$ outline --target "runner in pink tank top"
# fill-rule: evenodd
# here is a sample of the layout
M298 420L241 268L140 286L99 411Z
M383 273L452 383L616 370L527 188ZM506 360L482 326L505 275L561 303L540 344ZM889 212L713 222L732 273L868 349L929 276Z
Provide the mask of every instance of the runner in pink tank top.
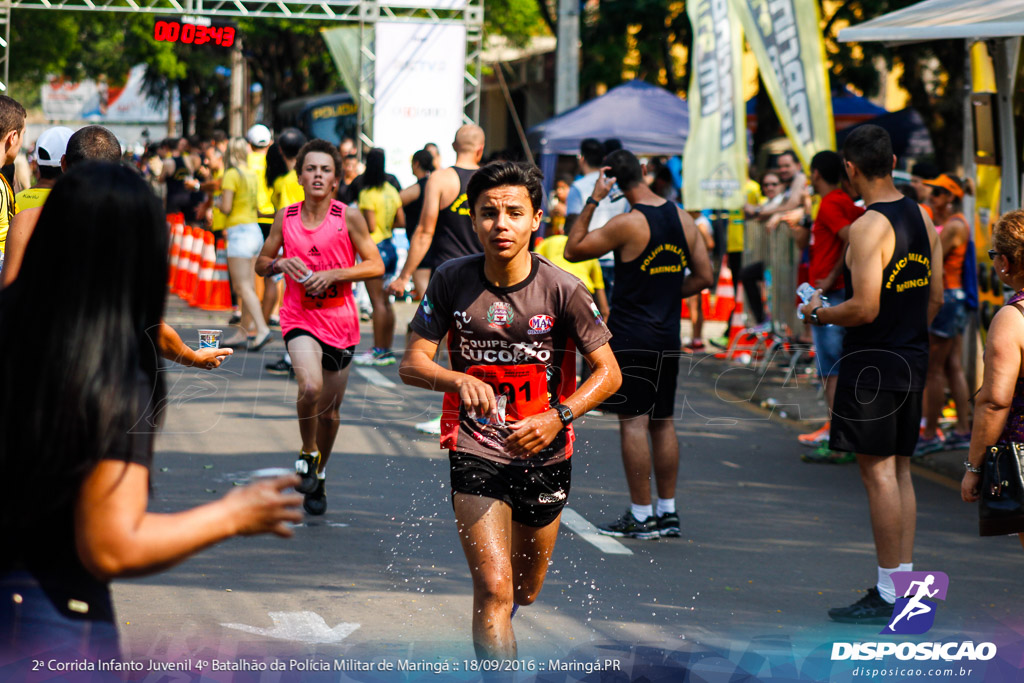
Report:
M358 314L352 295L352 282L380 277L384 270L383 262L360 211L333 200L337 188L341 162L339 151L329 142L317 139L308 142L299 152L295 167L305 194L304 201L279 210L255 269L258 275L287 274L285 295L279 316L298 384L297 412L302 445L295 467L302 480L296 489L305 495L303 506L310 515L322 515L326 511L325 470L337 434L349 363L359 339ZM283 247L283 257L276 256Z

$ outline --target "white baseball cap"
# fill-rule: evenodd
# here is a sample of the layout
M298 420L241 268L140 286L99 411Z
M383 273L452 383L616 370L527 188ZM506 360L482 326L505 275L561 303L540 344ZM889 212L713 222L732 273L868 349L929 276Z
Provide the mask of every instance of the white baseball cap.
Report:
M256 147L266 147L271 143L272 139L271 133L267 126L260 124L256 124L249 129L246 135L248 142Z
M57 167L61 166L61 159L65 154L68 141L74 133L72 129L62 126L46 129L39 137L36 142L35 156L38 166Z

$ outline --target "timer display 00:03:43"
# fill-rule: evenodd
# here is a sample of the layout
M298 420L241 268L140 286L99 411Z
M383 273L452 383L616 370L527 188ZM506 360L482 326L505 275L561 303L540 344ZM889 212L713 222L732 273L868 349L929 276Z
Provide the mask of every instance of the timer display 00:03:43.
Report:
M201 45L207 43L212 43L222 47L230 47L235 43L236 29L231 26L205 26L175 21L157 20L154 25L154 40L164 42L178 42L188 44Z

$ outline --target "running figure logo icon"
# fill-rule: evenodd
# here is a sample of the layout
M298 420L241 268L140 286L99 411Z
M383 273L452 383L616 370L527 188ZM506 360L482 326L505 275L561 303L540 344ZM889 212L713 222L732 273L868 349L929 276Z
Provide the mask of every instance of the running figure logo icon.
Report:
M896 572L892 574L897 597L894 607L892 621L879 633L912 635L925 633L933 626L937 604L928 598L945 600L949 582L948 576L942 572L925 571L927 572Z

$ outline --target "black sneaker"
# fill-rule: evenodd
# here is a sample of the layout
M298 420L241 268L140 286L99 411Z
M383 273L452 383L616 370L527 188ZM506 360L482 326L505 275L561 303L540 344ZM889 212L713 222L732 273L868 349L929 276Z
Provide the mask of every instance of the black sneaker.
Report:
M315 489L311 492L305 494L303 502L303 507L308 514L316 516L322 515L326 512L327 504L325 490L325 479L318 478Z
M677 512L668 512L657 517L657 526L658 532L661 537L680 537L679 518Z
M642 522L636 519L628 508L625 513L617 520L611 523L597 526L599 533L616 537L629 537L644 540L654 540L659 538L658 524L656 518L652 515Z
M317 472L319 464L319 454L308 454L300 452L299 458L295 463L295 468L296 472L300 477L300 483L294 488L297 492L305 494L312 493L317 487Z
M288 375L294 372L291 364L290 364L282 358L274 363L269 363L265 365L265 368L269 374L278 375Z
M850 606L830 609L828 613L831 619L840 623L863 624L878 624L885 625L889 623L892 617L894 605L882 599L876 587L869 588L866 595Z

